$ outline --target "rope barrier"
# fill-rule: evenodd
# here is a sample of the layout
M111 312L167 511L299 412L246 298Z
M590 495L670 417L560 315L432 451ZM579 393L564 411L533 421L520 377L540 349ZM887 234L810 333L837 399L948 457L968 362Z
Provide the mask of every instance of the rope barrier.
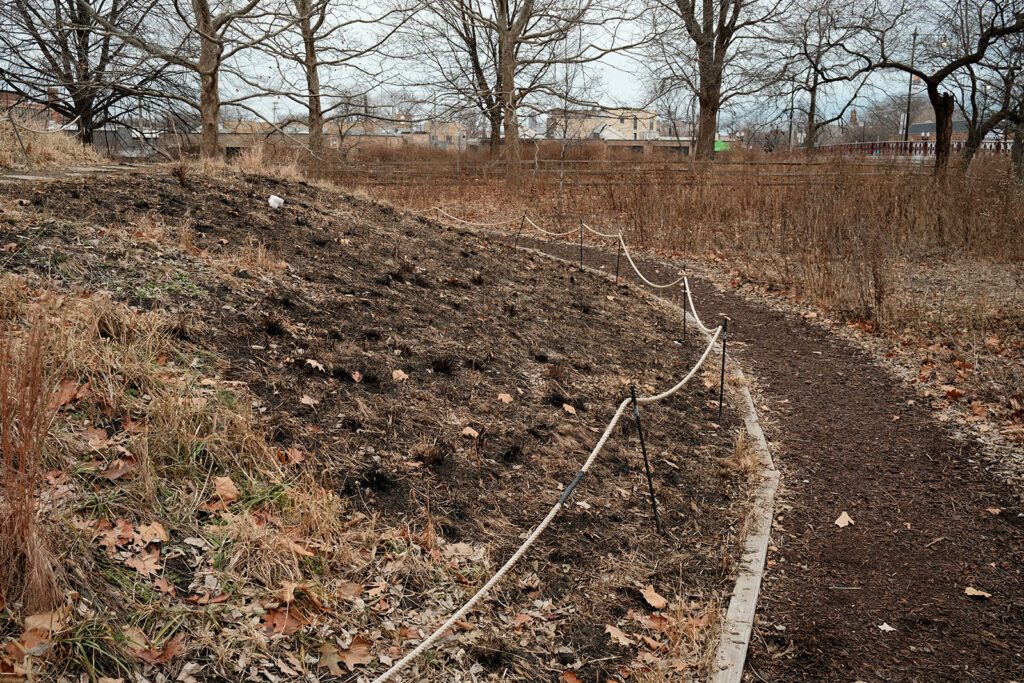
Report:
M540 226L527 216L525 220L538 231L549 236L556 237L562 237L579 232L579 228L574 228L562 233L551 232L545 229Z
M11 119L12 124L21 129L37 134L50 134L64 132L71 129L78 121L80 116L72 120L72 121L57 128L49 130L38 130L17 122Z
M581 221L581 226L596 236L608 239L617 239L626 255L627 259L639 278L649 286L660 289L671 288L684 281L685 275L672 282L665 284L657 284L648 279L640 270L632 258L621 232L613 234L603 233ZM540 226L527 215L498 222L488 223L474 222L459 218L438 207L434 207L435 211L461 223L482 227L494 227L509 224L517 220L524 221L543 234L553 237L564 237L581 231L576 228L564 232L551 232ZM702 329L707 332L711 330L701 325Z
M667 284L656 284L645 277L634 262L626 245L620 233L619 238L622 249L631 265L639 278L648 285L655 288L669 288L677 285L685 280L685 276L681 276L676 280Z
M584 475L589 469L603 448L626 408L632 403L633 398L627 396L619 405L599 440L578 473L546 516L511 557L473 597L417 647L375 680L374 683L385 683L434 644L447 631L469 611L519 560L555 518ZM688 383L704 363L721 333L720 327L714 333L702 355L698 361L682 380L664 392L653 396L639 397L635 399L638 403L647 404L660 401L672 396Z
M695 321L701 330L705 333L710 333L712 329L705 326L698 316L692 298L692 290L689 285L688 279L684 277L684 287L687 303Z
M587 224L583 222L583 226L590 232L595 235L603 238L612 239L621 239L621 231L614 234L608 234L602 233L596 230Z
M463 224L472 225L482 227L494 227L504 225L522 220L522 217L518 217L496 222L488 223L480 223L466 220L453 215L438 207L434 207L435 211Z

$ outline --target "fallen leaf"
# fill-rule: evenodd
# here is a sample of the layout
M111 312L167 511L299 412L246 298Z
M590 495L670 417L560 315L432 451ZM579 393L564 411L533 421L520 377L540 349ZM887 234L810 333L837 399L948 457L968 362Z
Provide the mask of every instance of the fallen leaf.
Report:
M559 680L565 683L581 683L581 680L578 676L574 671L569 670L564 672L560 675Z
M164 578L163 577L154 578L154 586L161 592L173 596L176 594L176 587Z
M986 508L986 511L993 515L998 515L1001 513L1002 509L998 508Z
M343 676L343 672L339 665L341 658L338 648L333 644L325 641L321 646L319 651L320 655L318 666L322 668L327 668L332 675L340 677Z
M300 399L300 403L309 406L317 406L320 402L319 400L312 397L305 393Z
M288 581L283 582L282 587L278 593L278 596L283 603L288 604L294 602L296 589L305 589L306 585Z
M116 550L118 546L124 545L133 540L135 536L135 532L130 523L123 519L118 519L112 527L106 520L101 520L101 533L99 539L99 544L107 550L108 554L113 554ZM103 529L104 524L107 528Z
M664 610L668 603L667 601L662 595L658 594L652 585L649 585L641 591L641 592L646 601L656 610Z
M349 597L359 597L362 592L362 585L354 582L343 582L339 587L339 592L342 596Z
M577 415L576 409L572 406L568 404L563 403L562 407L565 412L572 415Z
M307 358L306 360L306 364L321 372L326 372L326 371L323 365L317 361L313 359Z
M968 586L966 587L964 592L966 596L977 597L987 599L991 597L990 593Z
M134 649L134 654L141 659L152 664L160 664L165 663L183 651L182 639L182 634L179 633L166 642L164 646L160 651L154 648L144 649Z
M370 643L360 636L356 636L352 640L348 648L342 652L342 660L351 672L355 667L370 662L373 658L370 652Z
M305 458L300 448L293 446L284 451L286 457L285 462L290 465L298 464L304 461Z
M16 243L11 242L4 245L3 250L4 252L13 253L17 251L18 247Z
M50 409L57 409L81 397L81 390L85 387L80 385L77 379L66 378L59 383L53 395L50 405Z
M125 565L134 569L144 576L155 575L158 570L163 568L159 561L160 554L158 549L150 552L144 551L135 556L127 558L124 562Z
M118 458L114 460L103 469L100 476L108 480L113 481L119 479L129 473L135 471L136 467L136 463L134 457L130 457Z
M645 635L641 635L643 642L650 648L655 651L661 650L665 645L656 640L650 637Z
M478 438L479 433L471 427L467 426L461 431L462 435L472 438Z
M137 532L140 542L144 545L153 542L168 542L168 537L167 532L159 522L152 522L151 524L139 526Z
M63 628L70 613L70 609L66 605L49 612L31 615L25 618L24 627L27 630L33 630L45 633L50 633L58 631Z
M229 476L213 477L216 495L219 499L225 503L230 503L237 500L239 495L239 491Z
M355 383L360 383L363 378L363 375L358 371L356 371L351 373L351 377Z
M840 528L844 528L849 525L854 524L854 522L850 516L849 516L845 510L840 515L835 521L834 524Z
M400 369L397 369L392 372L392 377L394 381L403 381L409 378L408 374Z
M896 630L895 628L883 622L884 623L877 627L882 631L885 632L892 632Z
M614 642L627 646L631 646L635 645L635 641L628 637L629 636L619 629L611 625L606 624L605 632L609 634Z
M89 445L95 448L101 448L109 445L108 436L106 430L101 428L86 428L81 435L88 441Z
M500 402L507 404L511 403L513 399L511 395L507 393L499 393L497 397Z
M306 622L295 609L287 608L272 608L265 614L261 616L260 623L267 632L273 634L282 634L289 635L295 633L304 626Z

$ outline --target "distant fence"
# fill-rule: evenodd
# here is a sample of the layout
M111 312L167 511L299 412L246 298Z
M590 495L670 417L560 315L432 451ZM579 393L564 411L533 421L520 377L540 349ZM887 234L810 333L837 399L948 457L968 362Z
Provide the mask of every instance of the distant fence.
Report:
M827 145L816 148L816 152L835 155L866 155L913 157L920 158L935 157L935 141L877 141L868 142ZM1009 154L1012 145L1012 141L1000 141L986 140L980 146L976 154L983 155L998 155ZM951 153L955 155L962 152L966 144L962 141L953 141Z

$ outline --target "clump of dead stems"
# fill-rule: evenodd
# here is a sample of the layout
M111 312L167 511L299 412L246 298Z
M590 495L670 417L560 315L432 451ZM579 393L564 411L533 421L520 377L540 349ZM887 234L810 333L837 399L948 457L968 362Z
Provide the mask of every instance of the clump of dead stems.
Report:
M51 554L38 521L40 483L45 470L43 465L44 445L54 414L52 377L46 366L47 351L50 343L46 318L40 313L34 313L25 326L13 325L0 310L0 606L17 605L28 614L52 607L58 594Z

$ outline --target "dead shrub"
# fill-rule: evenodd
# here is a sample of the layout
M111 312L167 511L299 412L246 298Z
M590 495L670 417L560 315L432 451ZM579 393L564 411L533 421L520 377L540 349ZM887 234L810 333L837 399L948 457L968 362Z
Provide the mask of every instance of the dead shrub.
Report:
M38 497L41 478L45 470L43 464L44 446L55 411L53 406L54 386L52 377L46 366L51 341L46 320L40 312L35 312L26 328L7 325L0 329L0 493L0 605L19 605L27 613L43 611L55 606L58 594L52 557L38 519Z
M760 463L755 449L747 437L746 432L741 430L736 433L733 438L733 452L729 457L719 460L726 472L748 477L758 471Z

